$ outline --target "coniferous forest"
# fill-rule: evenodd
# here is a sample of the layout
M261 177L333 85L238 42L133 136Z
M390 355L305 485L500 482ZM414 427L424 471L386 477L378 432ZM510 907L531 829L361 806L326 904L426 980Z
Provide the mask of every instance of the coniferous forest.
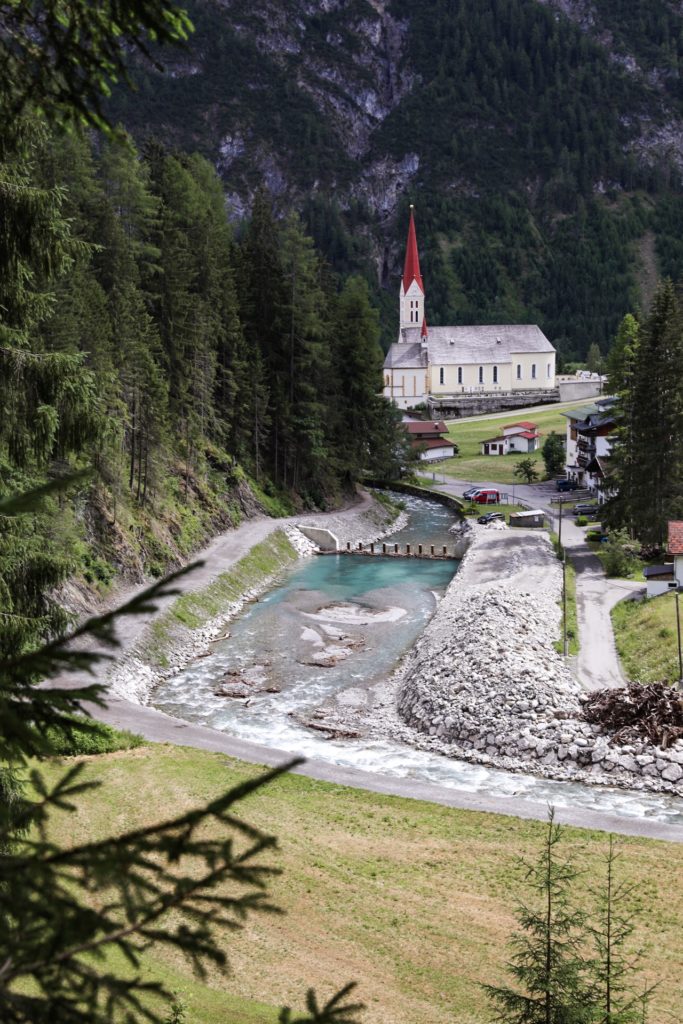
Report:
M52 131L35 116L24 117L13 145L5 144L3 208L5 243L14 245L12 270L0 282L1 496L88 465L92 473L67 500L48 499L46 510L28 525L4 523L0 543L2 595L13 615L3 620L7 651L64 626L64 614L48 596L68 574L106 585L117 571L160 573L185 557L213 532L259 510L280 516L298 508L331 508L350 492L362 471L389 471L395 445L395 412L377 393L382 384L378 320L363 279L333 275L294 214L275 222L267 197L260 193L238 239L230 227L220 182L207 160L149 143L141 154L126 135Z

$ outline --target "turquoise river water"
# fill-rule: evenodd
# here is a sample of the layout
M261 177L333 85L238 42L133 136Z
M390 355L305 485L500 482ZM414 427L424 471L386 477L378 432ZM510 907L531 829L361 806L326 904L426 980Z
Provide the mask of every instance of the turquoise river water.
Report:
M210 654L159 686L152 699L155 706L169 714L281 750L366 770L487 794L524 796L556 805L585 807L627 817L643 817L683 824L683 801L667 796L556 781L472 765L394 742L362 739L329 740L298 722L333 693L386 678L426 625L459 565L455 560L413 560L341 555L313 557L282 573L271 590L230 624L230 638L214 645ZM440 504L410 497L405 499L410 518L408 525L386 541L442 545L454 541L448 530L454 520L451 512ZM220 695L220 688L245 678L258 680L262 690L242 700Z

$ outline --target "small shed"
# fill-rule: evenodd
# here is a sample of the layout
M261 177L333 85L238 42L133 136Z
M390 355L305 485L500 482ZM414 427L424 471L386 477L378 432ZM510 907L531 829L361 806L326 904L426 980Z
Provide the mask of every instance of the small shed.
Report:
M653 598L676 588L676 582L674 576L674 567L673 563L648 566L644 568L644 573L646 584L647 598Z
M539 509L533 510L525 510L515 513L510 514L509 519L509 527L515 527L533 528L545 526L546 514L543 510Z

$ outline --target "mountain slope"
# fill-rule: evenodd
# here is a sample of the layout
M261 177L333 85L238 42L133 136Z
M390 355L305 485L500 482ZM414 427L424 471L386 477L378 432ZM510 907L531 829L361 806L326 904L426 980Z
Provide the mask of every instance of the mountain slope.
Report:
M405 0L203 0L190 6L197 31L186 53L166 55L167 75L139 68L139 95L115 99L115 113L139 136L154 134L171 144L199 149L217 165L236 218L246 214L257 186L264 183L283 211L292 203L302 210L311 231L337 269L361 268L377 286L387 342L392 337L407 204L416 202L431 322L536 320L567 355L583 355L593 340L606 349L621 315L651 291L653 239L657 270L678 276L683 268L678 226L683 217L679 185L683 158L682 105L683 15L664 0Z

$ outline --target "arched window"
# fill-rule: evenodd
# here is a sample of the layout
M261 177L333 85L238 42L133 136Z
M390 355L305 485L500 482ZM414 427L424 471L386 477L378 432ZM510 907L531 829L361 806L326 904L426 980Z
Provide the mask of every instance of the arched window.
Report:
M444 369L442 366L439 370L439 384L442 385L444 384Z
M494 365L493 368L493 383L496 384L498 383L498 367Z
M479 382L481 385L484 381L484 372L483 367L479 366L478 376Z
M457 376L457 381L460 386L463 382L463 371L462 367L458 367Z
M550 378L551 376L551 363L548 363L547 366L547 377Z
M534 362L531 367L531 377L532 379L536 379L536 365Z
M516 376L519 381L522 377L522 368L521 364L517 364L516 372Z

